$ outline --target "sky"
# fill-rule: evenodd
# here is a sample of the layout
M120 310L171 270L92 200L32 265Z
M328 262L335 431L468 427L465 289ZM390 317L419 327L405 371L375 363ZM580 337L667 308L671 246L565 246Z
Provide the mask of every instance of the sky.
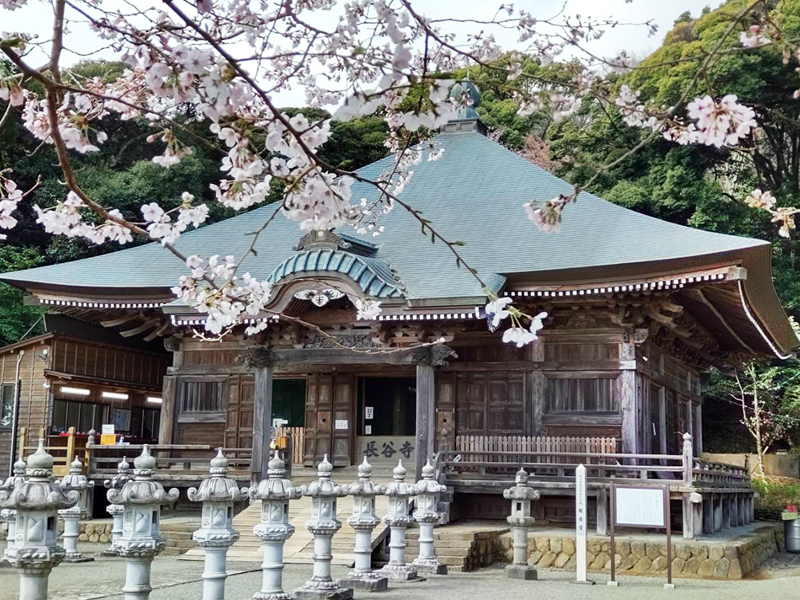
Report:
M550 18L564 9L564 14L603 19L609 18L629 23L642 23L651 19L659 26L657 35L650 36L646 27L621 27L608 33L590 44L591 51L597 55L612 59L624 50L633 57L641 58L658 48L677 17L687 10L697 17L705 5L716 8L722 0L634 0L629 3L624 0L540 0L515 0L515 7L527 10L539 18ZM18 31L37 34L42 41L48 39L52 22L52 6L44 0L29 0L24 7L15 11L0 10L0 31ZM415 9L431 18L490 19L503 2L498 0L416 0ZM64 55L64 61L67 65L85 58L80 55L92 52L103 44L84 24L74 24L68 27L65 46L71 51ZM280 92L278 103L287 106L304 105L304 95L299 89ZM327 13L320 13L318 23L330 26L336 22L340 13L335 10ZM462 35L468 31L467 26L448 25L447 29ZM114 59L114 53L107 49L98 55L103 58ZM137 7L156 3L151 0L134 0ZM45 56L42 51L35 61L31 56L31 62L41 64ZM115 4L120 0L104 0L103 5ZM507 46L505 40L499 39L503 46L512 49L514 45Z

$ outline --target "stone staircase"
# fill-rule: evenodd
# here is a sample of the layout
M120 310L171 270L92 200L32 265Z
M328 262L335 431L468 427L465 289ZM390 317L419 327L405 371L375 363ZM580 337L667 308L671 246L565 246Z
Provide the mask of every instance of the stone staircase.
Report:
M313 538L306 528L305 523L311 516L311 499L307 497L289 502L289 520L295 527L295 533L284 545L284 559L286 563L313 563ZM228 551L228 561L261 561L263 557L263 550L261 542L253 533L253 527L260 522L261 502L255 502L234 517L234 526L240 533L240 539ZM347 524L347 519L352 513L352 498L343 498L338 501L337 517L342 523L342 528L334 535L332 546L333 564L351 566L354 562L355 531ZM373 532L372 541L373 549L377 547L389 532L382 522ZM376 513L383 516L388 510L388 497L378 496L376 500ZM203 548L193 547L182 557L187 560L203 560Z
M499 536L510 530L500 527L480 527L452 525L434 530L434 542L435 554L441 563L448 565L448 570L452 572L469 572L491 565L498 559L497 552ZM419 553L419 529L415 528L407 530L407 561L411 562Z
M174 555L182 555L192 549L200 549L192 538L193 532L200 527L200 521L184 520L173 522L166 520L161 522L159 529L164 538L166 539L167 545L162 554L167 556Z

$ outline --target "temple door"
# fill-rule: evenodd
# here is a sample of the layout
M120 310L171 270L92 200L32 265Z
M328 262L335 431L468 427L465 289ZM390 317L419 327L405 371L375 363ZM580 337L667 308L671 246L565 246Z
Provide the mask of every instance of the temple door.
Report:
M348 375L315 374L308 377L306 392L306 399L304 464L309 467L318 464L326 453L334 466L348 466L352 463L351 456L353 437L355 426L354 420L355 378Z
M225 448L251 448L253 436L254 394L254 376L249 374L233 375L229 378L229 393L225 434Z

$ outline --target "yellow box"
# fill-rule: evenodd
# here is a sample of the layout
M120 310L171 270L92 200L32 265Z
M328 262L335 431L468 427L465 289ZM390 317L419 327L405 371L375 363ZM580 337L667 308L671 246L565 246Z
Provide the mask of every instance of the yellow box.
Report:
M101 435L101 445L115 445L116 443L116 435L114 434L103 434L105 435Z

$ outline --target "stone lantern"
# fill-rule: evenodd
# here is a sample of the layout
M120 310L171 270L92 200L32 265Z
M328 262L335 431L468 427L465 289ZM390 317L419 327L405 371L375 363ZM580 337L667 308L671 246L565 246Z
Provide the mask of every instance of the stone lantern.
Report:
M304 585L296 590L293 597L300 600L317 600L321 599L348 600L353 598L353 589L341 586L331 579L332 537L341 527L341 523L337 518L337 498L345 495L346 491L332 481L331 476L333 468L326 455L318 467L318 479L312 482L303 494L312 498L312 516L306 523L306 528L314 535L313 576Z
M65 492L52 476L53 458L44 449L44 440L40 439L38 448L35 453L28 457L25 480L15 487L13 491L0 491L0 507L15 510L17 518L16 540L14 546L6 549L5 556L12 565L20 571L19 600L45 600L47 596L48 580L51 570L61 562L65 555L65 550L57 544L57 511L76 505L79 500L79 492Z
M118 552L115 546L116 542L122 534L122 527L124 507L117 504L109 504L106 509L113 519L110 545L102 553L103 556L118 556ZM130 466L124 456L117 468L117 473L113 478L104 481L104 486L108 489L121 490L127 482L133 478Z
M390 561L378 572L391 580L402 581L417 580L417 572L415 568L407 564L405 559L406 541L406 528L415 520L409 513L409 506L410 500L416 493L415 486L405 482L406 471L400 460L398 466L393 469L393 481L386 486L386 494L389 498L389 509L384 521L390 528Z
M385 492L386 487L375 484L371 479L372 467L365 456L363 463L358 467L358 481L346 487L349 495L353 496L353 515L348 518L348 522L355 531L355 568L344 580L340 581L341 585L359 590L374 592L384 591L388 589L388 579L372 570L371 565L372 543L372 532L380 522L380 518L375 514L375 497Z
M287 600L291 597L282 589L282 573L284 564L283 549L286 540L294 534L295 528L289 522L289 502L299 498L306 490L306 486L292 487L290 479L286 478L285 462L278 456L280 451L276 450L274 456L268 463L268 478L260 482L257 488L250 488L250 499L261 501L261 522L253 528L253 533L263 542L262 589L253 596L253 600Z
M64 520L64 529L63 536L66 553L64 562L72 563L89 562L95 559L87 556L78 551L77 546L80 520L86 518L88 514L88 494L94 487L94 482L89 481L83 473L82 462L77 457L70 465L68 474L63 477L60 483L65 492L74 491L79 493L79 502L73 507L60 510L58 515Z
M422 479L416 483L416 508L413 514L414 518L419 525L419 556L413 561L412 566L419 572L425 572L435 574L448 574L447 566L439 562L435 556L433 530L435 525L439 522L440 516L437 509L441 492L446 491L446 486L440 484L434 480L435 470L429 460L422 470Z
M25 479L26 463L21 459L13 464L13 475L5 480L0 489L10 492L16 487L22 484ZM13 547L15 543L16 533L16 511L12 509L3 509L0 514L7 524L7 548ZM7 564L7 560L3 557L2 562Z
M210 461L210 469L211 477L202 481L199 489L191 488L187 491L188 500L195 502L202 502L201 528L194 532L193 539L204 549L205 557L204 571L202 575L203 583L203 600L224 600L225 581L227 577L226 566L226 557L229 547L239 539L239 534L233 527L234 502L246 497L247 489L240 490L235 479L227 477L228 461L220 448L216 457Z
M151 589L150 584L150 571L153 558L164 549L166 543L159 531L160 512L162 505L172 504L178 499L179 491L173 488L168 493L159 482L153 480L153 475L156 469L156 459L150 455L148 446L144 444L141 455L134 460L134 478L126 483L122 489L112 489L107 492L108 501L113 504L121 504L124 508L122 533L117 542L116 547L118 554L126 559L126 581L122 590L126 600L148 600Z
M540 498L540 492L528 486L528 473L522 467L516 474L514 486L503 491L504 498L511 500L512 504L511 515L506 518L512 529L513 541L513 563L506 568L507 578L529 580L537 580L537 572L535 568L527 564L528 537L528 531L535 521L531 514L531 502Z

